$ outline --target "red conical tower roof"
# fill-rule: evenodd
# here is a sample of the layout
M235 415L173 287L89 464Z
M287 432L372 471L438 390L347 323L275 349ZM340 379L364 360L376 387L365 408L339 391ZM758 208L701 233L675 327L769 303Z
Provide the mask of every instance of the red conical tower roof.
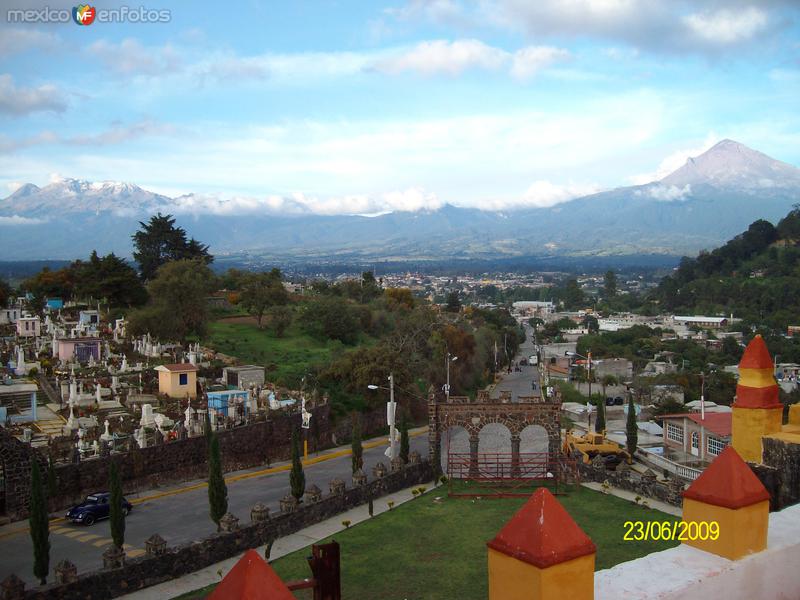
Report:
M769 369L773 369L773 361L766 344L762 336L758 333L747 346L744 352L741 360L739 364L739 368Z
M209 600L296 600L296 598L272 568L256 551L251 549L245 552L243 556L222 580L208 597Z
M736 390L736 401L733 408L775 409L782 406L779 400L779 389L774 377L774 367L772 358L763 339L760 335L756 335L748 345L739 364L739 379Z
M705 503L732 509L737 509L770 499L770 494L761 482L732 446L728 446L723 451L683 493L683 497Z
M488 547L512 557L534 565L540 568L545 568L587 555L596 553L595 545L576 523L554 496L545 488L539 488L520 510L516 513L495 538L487 543Z

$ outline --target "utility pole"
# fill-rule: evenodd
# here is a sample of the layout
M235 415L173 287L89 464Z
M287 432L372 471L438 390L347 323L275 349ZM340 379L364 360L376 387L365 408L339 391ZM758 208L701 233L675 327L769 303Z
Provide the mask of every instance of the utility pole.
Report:
M389 377L390 387L390 400L387 409L387 419L390 429L390 460L394 459L396 455L396 443L395 438L396 434L395 421L396 404L394 398L394 382L393 373L390 373Z

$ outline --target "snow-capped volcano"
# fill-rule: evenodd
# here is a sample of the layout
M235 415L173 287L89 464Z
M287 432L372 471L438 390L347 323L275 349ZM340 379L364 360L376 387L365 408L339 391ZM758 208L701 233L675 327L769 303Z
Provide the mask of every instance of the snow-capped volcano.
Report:
M786 163L774 159L762 153L730 139L726 139L719 142L701 155L688 159L685 165L660 180L661 184L681 188L690 185L706 184L721 188L755 189L762 188L787 188L800 186L800 169Z
M145 190L134 184L108 181L94 182L63 177L41 188L33 184L25 184L4 200L0 201L0 210L4 213L13 213L20 216L45 218L53 216L53 210L65 213L90 213L109 212L117 214L128 214L153 212L167 208L172 202L170 198Z

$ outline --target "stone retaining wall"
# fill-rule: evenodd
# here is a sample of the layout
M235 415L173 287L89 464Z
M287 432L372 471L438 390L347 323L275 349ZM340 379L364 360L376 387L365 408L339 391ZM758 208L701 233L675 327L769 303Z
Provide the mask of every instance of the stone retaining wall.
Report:
M578 468L582 479L601 483L607 481L611 486L637 494L644 499L653 498L674 506L682 507L682 493L686 486L683 481L677 478L664 482L658 480L656 474L649 470L643 475L620 464L615 471L606 470L601 460L594 464L587 465L578 459Z
M233 531L218 533L202 540L167 549L161 554L127 560L125 565L118 568L97 570L80 575L75 581L61 584L55 583L22 592L23 595L7 596L8 600L56 599L63 600L89 600L116 597L193 572L274 540L293 533L334 516L377 497L418 484L430 484L433 476L429 462L423 461L405 467L364 485L325 495L319 501L303 505L290 512L283 512L263 522L243 524Z

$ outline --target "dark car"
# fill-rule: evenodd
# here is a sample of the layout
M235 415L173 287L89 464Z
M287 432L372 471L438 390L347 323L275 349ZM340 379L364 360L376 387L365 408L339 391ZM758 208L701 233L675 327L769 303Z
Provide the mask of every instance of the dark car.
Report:
M618 406L624 405L624 399L620 396L618 396L614 398L614 404Z
M87 496L83 502L69 509L65 516L66 520L87 525L92 525L95 521L107 518L109 517L110 499L110 492L101 492L93 494ZM124 497L122 500L123 514L126 515L132 510L132 506Z
M605 400L605 405L608 406L613 406L614 404L614 398L610 397L607 397Z

